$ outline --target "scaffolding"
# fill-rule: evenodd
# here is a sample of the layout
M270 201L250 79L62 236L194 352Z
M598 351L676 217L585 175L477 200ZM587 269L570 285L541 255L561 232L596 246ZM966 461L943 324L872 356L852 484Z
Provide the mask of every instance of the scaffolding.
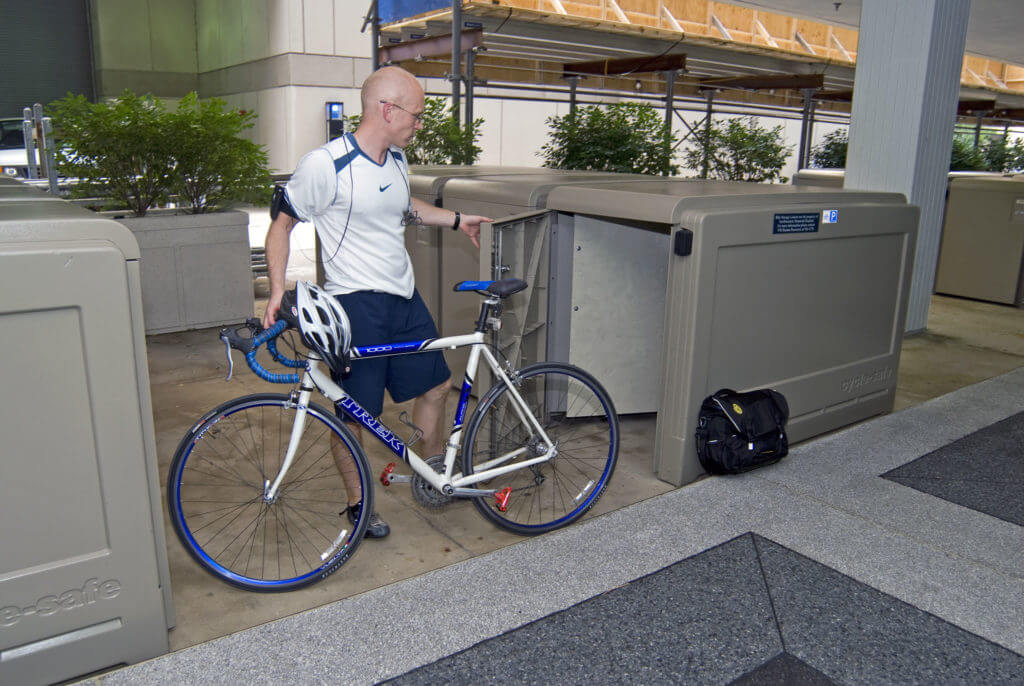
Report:
M808 166L815 122L847 124L853 91L856 31L776 15L703 0L699 3L657 2L658 12L626 10L614 0L582 0L562 3L555 0L492 0L488 3L453 0L449 6L381 26L375 0L369 11L375 65L399 64L418 76L444 79L451 83L452 113L463 111L467 125L473 121L473 101L477 97L568 102L571 113L579 104L594 104L618 98L656 103L664 107L667 126L679 119L685 130L683 140L710 126L713 114L739 114L801 120L798 167ZM986 62L967 56L964 65L959 116L974 120L976 141L984 124L1010 126L1024 119L1024 68ZM992 79L978 78L976 69L983 69ZM697 113L699 117L688 121L683 113ZM475 90L487 85L485 95Z

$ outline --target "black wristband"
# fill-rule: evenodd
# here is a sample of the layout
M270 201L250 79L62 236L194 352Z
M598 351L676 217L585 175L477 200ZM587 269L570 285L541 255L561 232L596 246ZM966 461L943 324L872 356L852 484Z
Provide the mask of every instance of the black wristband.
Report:
M455 211L455 217L454 222L452 228L453 231L457 231L459 229L461 221L461 214L459 211Z

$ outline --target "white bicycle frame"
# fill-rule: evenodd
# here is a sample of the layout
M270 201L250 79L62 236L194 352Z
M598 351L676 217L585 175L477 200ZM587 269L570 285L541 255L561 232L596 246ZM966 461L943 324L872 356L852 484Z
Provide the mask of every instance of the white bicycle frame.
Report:
M474 484L514 471L549 461L556 453L556 446L551 440L491 351L484 345L484 332L435 339L418 350L396 354L409 354L471 346L466 372L466 380L471 386L475 379L481 355L499 382L505 385L513 400L512 405L521 422L543 441L544 454L509 465L504 464L519 457L529 449L523 446L473 467L480 470L466 476L452 471L460 446L467 399L464 394L460 402L444 453L444 473L438 473L392 432L360 406L321 369L321 361L312 352L300 383L296 401L297 410L285 458L273 484L266 482L264 499L272 502L294 458L304 429L307 409L314 387L332 402L342 404L368 429L411 467L413 471L442 493L453 496L474 497L493 494L495 490L469 488Z

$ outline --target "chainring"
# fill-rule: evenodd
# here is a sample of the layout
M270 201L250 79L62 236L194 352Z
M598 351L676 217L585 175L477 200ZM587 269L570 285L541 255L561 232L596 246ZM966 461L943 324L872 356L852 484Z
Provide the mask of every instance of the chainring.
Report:
M415 501L425 508L438 510L445 507L453 501L454 497L444 495L418 474L414 474L411 483L411 490ZM437 473L444 473L444 455L436 455L424 460Z

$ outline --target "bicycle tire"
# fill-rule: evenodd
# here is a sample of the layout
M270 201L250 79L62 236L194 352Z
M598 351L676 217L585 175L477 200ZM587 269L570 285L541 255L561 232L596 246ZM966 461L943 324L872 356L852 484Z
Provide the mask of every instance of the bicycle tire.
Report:
M589 511L605 491L616 466L619 446L619 426L613 403L602 385L587 372L569 364L547 362L530 365L519 370L513 377L513 383L559 451L550 461L495 477L479 488L512 489L506 512L500 511L493 496L472 498L474 505L483 516L498 526L521 535L541 534L573 523ZM493 457L518 448L528 447L527 457L539 450L537 439L530 435L508 406L512 397L505 384L497 384L487 393L468 423L462 455L463 474L468 475Z
M237 398L219 406L200 419L182 439L171 462L167 484L167 502L172 525L183 546L200 566L219 579L236 587L259 592L290 591L316 583L336 571L350 558L364 536L373 504L372 482L366 457L351 431L326 409L309 403L304 431L293 462L272 504L263 501L264 482L274 480L286 452L296 408L287 394L258 394ZM331 453L331 435L336 436L351 454L358 474L363 505L354 525L347 518L347 490Z

